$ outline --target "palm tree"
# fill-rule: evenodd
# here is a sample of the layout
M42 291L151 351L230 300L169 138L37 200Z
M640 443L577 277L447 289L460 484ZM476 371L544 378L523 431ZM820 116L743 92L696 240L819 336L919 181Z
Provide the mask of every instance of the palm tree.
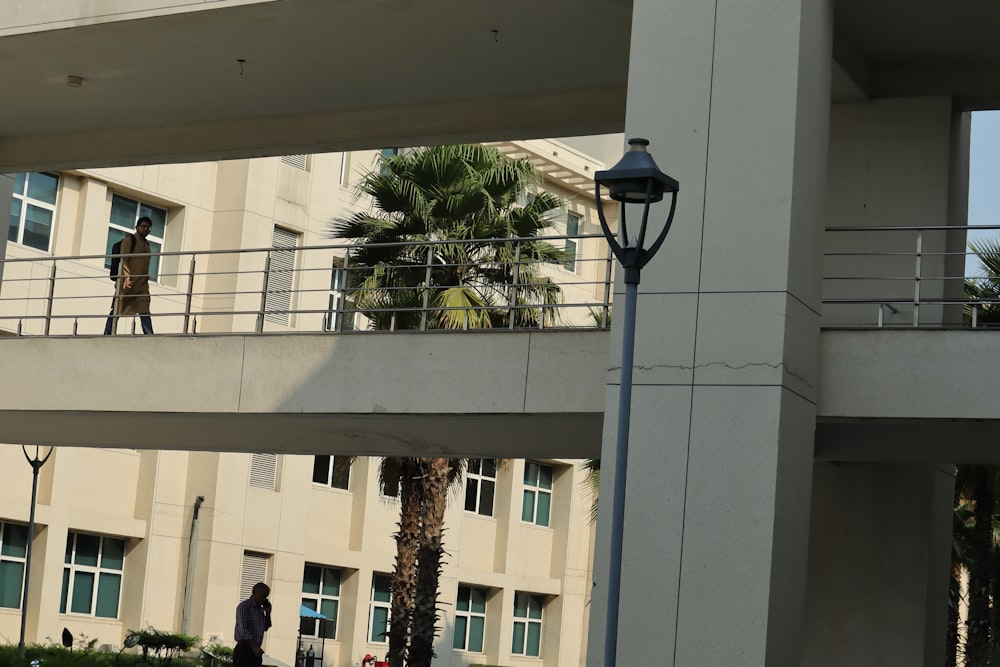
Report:
M363 177L356 193L372 198L373 209L333 221L332 236L365 243L349 252L349 292L354 304L376 329L452 328L483 328L507 326L533 326L554 321L561 289L539 270L544 263L556 265L566 260L565 252L544 241L510 241L505 239L532 238L551 225L550 212L562 205L558 198L542 190L521 205L527 189L540 182L540 176L529 160L509 160L498 149L476 145L426 147L393 156L380 156L378 166Z
M977 320L979 324L988 325L995 325L1000 324L1000 239L992 239L979 242L971 240L968 245L979 261L982 275L965 280L965 295L967 299L975 299L984 301L975 306L977 313ZM967 324L971 322L973 308L971 304L964 307L964 319Z

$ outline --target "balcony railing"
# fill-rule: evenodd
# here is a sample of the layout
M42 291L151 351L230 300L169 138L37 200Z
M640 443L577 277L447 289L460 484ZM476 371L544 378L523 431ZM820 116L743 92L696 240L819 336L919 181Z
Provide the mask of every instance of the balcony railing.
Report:
M608 328L614 265L602 234L521 239L432 241L397 244L333 244L287 248L265 248L154 253L158 274L150 277L152 323L157 333L188 335L233 333L356 332L384 330L513 330L563 328ZM10 244L7 259L0 263L0 332L11 335L80 336L103 334L113 306L115 284L109 278L110 255L51 256ZM405 262L378 266L379 277L372 277L372 269L354 263L357 251L382 252L395 257L399 245L409 248ZM566 259L556 262L533 263L531 247L540 241L565 252ZM124 315L114 320L117 333L137 333L135 318ZM462 262L448 262L455 255L465 258ZM461 297L448 302L441 294Z
M968 232L993 232L1000 235L1000 226L928 226L922 227L883 226L879 227L827 227L824 244L822 320L824 328L1000 328L1000 295L992 292L989 278L977 274L979 259L967 247ZM983 295L976 296L967 295L966 284L982 287Z

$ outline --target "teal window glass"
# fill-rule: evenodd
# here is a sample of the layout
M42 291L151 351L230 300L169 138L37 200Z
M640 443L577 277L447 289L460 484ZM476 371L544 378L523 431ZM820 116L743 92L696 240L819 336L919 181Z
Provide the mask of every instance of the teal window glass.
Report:
M565 247L565 251L568 257L565 261L564 266L569 271L576 271L577 244L577 240L573 239L566 239ZM566 231L566 236L573 236L579 234L581 218L578 214L570 212L567 216Z
M534 508L535 492L528 490L523 491L522 506L522 513L521 517L522 521L533 522L534 518Z
M521 622L516 622L513 625L512 644L511 653L518 655L524 655L525 623Z
M73 576L72 580L73 584L70 611L75 613L90 614L93 598L95 579L93 572L85 572L77 571Z
M384 607L373 607L372 627L369 641L383 643L387 643L388 622L389 614L389 609Z
M96 567L98 564L98 558L101 538L99 536L84 534L76 534L76 542L75 553L73 562L77 565Z
M55 212L30 204L26 208L22 233L21 244L44 251L48 250Z
M322 594L325 596L339 596L340 592L340 571L330 568L323 568Z
M391 577L387 575L376 574L373 578L373 600L380 602L389 602L391 594Z
M537 657L540 655L540 642L541 624L529 623L527 629L527 644L525 650L525 655Z
M534 524L541 526L549 526L550 516L551 494L539 493L537 499L537 506Z
M17 243L19 232L22 206L21 201L15 198L16 199L12 199L10 213L8 234L7 241Z
M59 609L60 613L66 613L70 580L71 572L67 567L63 572L62 587L60 605Z
M306 565L304 570L302 592L317 594L319 593L321 583L322 569L316 566ZM309 608L316 611L315 605Z
M471 602L470 606L472 612L486 614L486 607L487 593L486 589L480 588L471 588Z
M54 175L45 173L30 173L27 178L27 189L26 193L29 198L37 200L41 202L54 205L56 202L56 195L58 187L58 177Z
M483 652L485 618L473 616L469 620L469 633L468 650L472 652Z
M526 462L524 470L524 487L522 501L522 521L545 527L550 526L551 500L554 476L554 468L548 465L531 462Z
M96 606L95 615L99 617L110 618L117 618L121 584L121 575L103 572L99 574L99 581Z
M463 650L466 648L466 641L468 630L468 620L466 616L457 615L455 619L455 630L453 642L453 648Z
M328 639L335 639L339 606L339 601L331 599L323 599L320 605L320 613L328 618L320 621L321 636Z
M539 488L548 490L552 490L553 476L553 469L551 466L543 465L539 465L538 468L539 472L538 483Z
M7 523L3 525L2 544L0 547L0 555L21 558L26 557L28 527L24 525Z
M300 624L299 633L304 636L312 637L317 636L318 619L305 617L300 617ZM317 612L317 600L309 598L301 598L301 605L307 609Z
M125 545L125 540L116 538L104 537L101 558L101 568L106 569L122 570L124 565Z
M24 563L16 561L5 561L0 561L0 607L13 608L20 608L24 569Z

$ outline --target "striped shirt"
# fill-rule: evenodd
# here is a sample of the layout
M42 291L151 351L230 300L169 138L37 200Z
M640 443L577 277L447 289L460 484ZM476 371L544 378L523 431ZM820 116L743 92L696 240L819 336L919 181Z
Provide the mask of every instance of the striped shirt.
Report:
M258 645L262 645L264 633L267 629L266 614L265 610L252 599L248 598L240 603L236 609L236 619L234 637L235 641L250 641Z

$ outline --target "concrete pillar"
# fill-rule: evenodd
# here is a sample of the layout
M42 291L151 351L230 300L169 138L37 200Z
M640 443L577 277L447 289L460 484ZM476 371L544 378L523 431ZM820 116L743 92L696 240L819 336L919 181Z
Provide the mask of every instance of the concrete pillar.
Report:
M13 176L8 174L0 174L0 211L9 212L10 210L13 197L14 181ZM3 271L7 242L7 230L5 227L3 232L0 236L0 286L2 286L3 278Z
M829 0L770 0L748 3L737 0L634 0L625 137L644 136L661 168L679 180L681 189L675 224L661 252L644 270L640 289L617 664L710 665L792 665L798 662L804 592L815 414L816 356L819 332L819 235L823 227L830 88L832 4ZM596 586L587 663L600 664L604 643L610 503L602 502L595 562ZM621 314L615 312L602 464L613 467ZM613 470L602 470L601 499L610 498Z
M861 664L938 666L944 663L951 541L954 468L927 464L847 464L817 463L815 468L802 667Z

